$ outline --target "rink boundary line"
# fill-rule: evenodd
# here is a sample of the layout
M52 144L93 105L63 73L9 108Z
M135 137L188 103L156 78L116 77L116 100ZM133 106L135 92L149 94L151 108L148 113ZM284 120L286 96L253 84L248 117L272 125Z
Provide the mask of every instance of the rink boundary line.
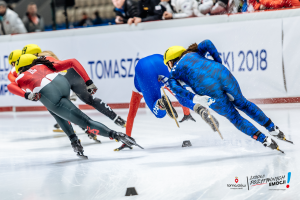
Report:
M250 99L250 101L256 104L277 104L296 103L300 103L300 97L286 97L282 98L275 98L255 99ZM8 106L6 107L0 107L0 112L14 112L12 111L18 112L37 111L47 111L46 107L42 106L18 106L14 107L12 106ZM129 103L113 103L111 104L107 104L113 109L120 109L129 108ZM79 109L84 110L91 110L95 109L91 106L87 105L78 105ZM177 102L172 102L173 107L180 107L180 104ZM147 104L143 103L140 103L140 108L145 108Z

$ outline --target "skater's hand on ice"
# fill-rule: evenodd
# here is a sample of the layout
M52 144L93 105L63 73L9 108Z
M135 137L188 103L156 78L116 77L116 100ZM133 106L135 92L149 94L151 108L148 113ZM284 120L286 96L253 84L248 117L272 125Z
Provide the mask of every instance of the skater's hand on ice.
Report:
M94 84L92 80L88 80L86 83L88 92L93 95L94 94L95 94L98 89Z
M205 95L206 96L195 95L193 99L193 103L202 105L203 106L207 108L210 108L208 107L216 101L210 97Z
M25 98L32 101L37 101L41 98L41 94L39 93L26 92L25 94Z

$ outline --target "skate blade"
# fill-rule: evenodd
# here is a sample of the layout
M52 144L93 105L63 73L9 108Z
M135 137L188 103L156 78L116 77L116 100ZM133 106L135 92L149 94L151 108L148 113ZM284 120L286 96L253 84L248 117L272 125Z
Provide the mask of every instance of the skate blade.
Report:
M78 151L77 156L78 157L84 159L88 159L88 156L85 156L82 152L81 155Z
M115 151L121 151L117 148L115 149L113 150Z
M137 144L134 145L137 146L142 149L144 149L144 148Z
M65 132L62 130L58 129L54 129L53 132Z
M284 154L284 151L280 150L278 146L277 149L275 150L277 150Z
M287 140L284 136L283 141L285 141L289 143L294 144L293 142L288 140Z
M101 143L101 141L96 139L97 140L94 139L95 142L100 143Z

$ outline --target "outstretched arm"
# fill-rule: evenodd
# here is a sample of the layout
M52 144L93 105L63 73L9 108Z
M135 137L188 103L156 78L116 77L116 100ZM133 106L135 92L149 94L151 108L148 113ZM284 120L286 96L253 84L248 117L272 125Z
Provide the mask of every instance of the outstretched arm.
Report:
M86 83L90 78L83 67L79 62L78 60L74 59L67 59L69 60L58 61L54 61L54 67L57 71L61 71L66 70L72 67L73 67L78 74L83 78Z
M205 57L205 55L208 51L209 52L211 56L212 56L215 61L221 64L222 64L222 61L216 48L213 43L209 40L206 40L202 41L202 42L198 44L198 49L201 56Z
M189 100L193 101L193 99L195 95L195 94L183 88L174 78L170 78L168 81L170 86L170 88L174 93L174 94L179 96L183 98L189 99Z
M25 96L25 92L19 87L17 83L13 82L11 83L7 86L9 91L14 94L24 98Z
M10 81L11 82L15 82L16 77L10 72L8 74L8 78Z

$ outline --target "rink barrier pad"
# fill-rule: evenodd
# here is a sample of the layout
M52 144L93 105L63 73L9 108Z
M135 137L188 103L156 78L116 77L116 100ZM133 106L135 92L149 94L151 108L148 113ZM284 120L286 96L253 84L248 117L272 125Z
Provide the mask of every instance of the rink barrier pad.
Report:
M281 98L275 98L255 99L248 99L252 102L256 104L271 104L290 103L300 103L300 97L285 97ZM16 106L15 108L15 112L19 112L36 111L47 111L47 108L43 106ZM120 109L129 108L129 103L114 103L110 104L108 103L109 106L113 109ZM10 112L14 111L14 106L9 106L11 107L0 107L0 112ZM92 106L88 105L78 105L79 109L84 110L91 110L95 109ZM172 102L173 107L180 107L181 105L177 102ZM141 102L139 108L145 108L146 104Z

